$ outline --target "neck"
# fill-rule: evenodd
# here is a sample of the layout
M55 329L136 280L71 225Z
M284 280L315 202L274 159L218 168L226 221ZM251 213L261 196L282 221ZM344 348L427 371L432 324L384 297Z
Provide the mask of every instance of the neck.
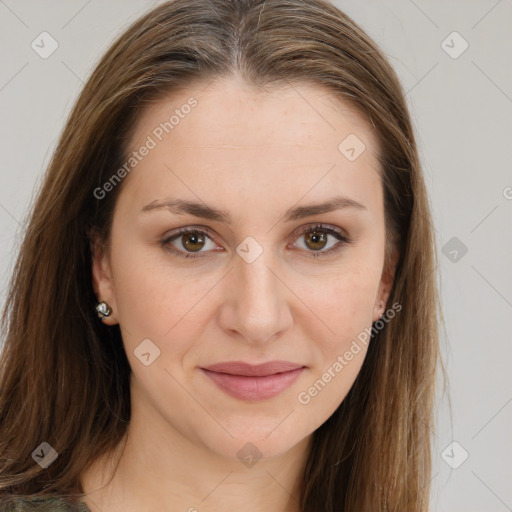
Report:
M82 476L82 487L87 496L83 499L92 512L128 512L142 510L158 510L166 512L213 512L231 510L243 510L247 512L270 510L277 512L300 512L299 503L301 480L307 458L311 435L281 455L257 460L246 459L246 463L224 457L196 440L192 440L183 435L162 418L148 420L143 407L134 407L129 427L114 453L100 457Z

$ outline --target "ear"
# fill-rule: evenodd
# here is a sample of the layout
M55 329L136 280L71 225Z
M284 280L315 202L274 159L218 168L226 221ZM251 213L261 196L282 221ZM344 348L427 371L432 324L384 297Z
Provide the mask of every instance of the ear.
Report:
M107 325L114 325L118 323L117 318L117 308L115 290L110 264L108 250L98 237L96 236L90 238L90 244L92 260L92 276L93 286L98 302L105 301L113 312L108 316L103 318L102 322Z
M387 302L393 286L396 267L399 256L399 251L393 246L389 260L385 263L380 282L378 291L373 310L372 322L376 322L385 313L387 306Z

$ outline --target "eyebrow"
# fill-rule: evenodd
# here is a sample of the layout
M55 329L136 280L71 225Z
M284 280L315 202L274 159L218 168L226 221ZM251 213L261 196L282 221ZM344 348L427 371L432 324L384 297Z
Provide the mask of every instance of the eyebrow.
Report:
M176 214L189 214L194 216L200 218L216 221L230 225L232 224L232 217L226 210L215 208L206 204L188 200L178 199L161 201L155 200L142 208L141 212L148 212L160 209L167 209ZM288 222L345 208L353 208L361 210L368 210L364 205L352 199L341 196L336 196L323 203L300 206L290 208L284 215L284 221Z

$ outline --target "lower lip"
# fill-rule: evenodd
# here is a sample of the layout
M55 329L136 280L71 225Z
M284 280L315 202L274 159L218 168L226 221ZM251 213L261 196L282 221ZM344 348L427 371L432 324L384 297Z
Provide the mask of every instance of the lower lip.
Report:
M216 385L226 393L235 398L248 401L253 401L266 400L278 395L291 386L300 375L305 368L303 367L294 370L267 376L261 376L257 377L251 376L242 376L220 373L202 369L203 373L213 380Z

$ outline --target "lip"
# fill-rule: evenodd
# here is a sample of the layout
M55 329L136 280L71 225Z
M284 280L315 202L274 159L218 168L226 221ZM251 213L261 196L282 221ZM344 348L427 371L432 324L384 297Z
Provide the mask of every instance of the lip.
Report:
M285 361L271 361L266 363L255 365L239 361L214 364L200 370L213 381L219 388L232 397L242 400L251 401L266 400L278 395L290 387L306 368L305 366Z

